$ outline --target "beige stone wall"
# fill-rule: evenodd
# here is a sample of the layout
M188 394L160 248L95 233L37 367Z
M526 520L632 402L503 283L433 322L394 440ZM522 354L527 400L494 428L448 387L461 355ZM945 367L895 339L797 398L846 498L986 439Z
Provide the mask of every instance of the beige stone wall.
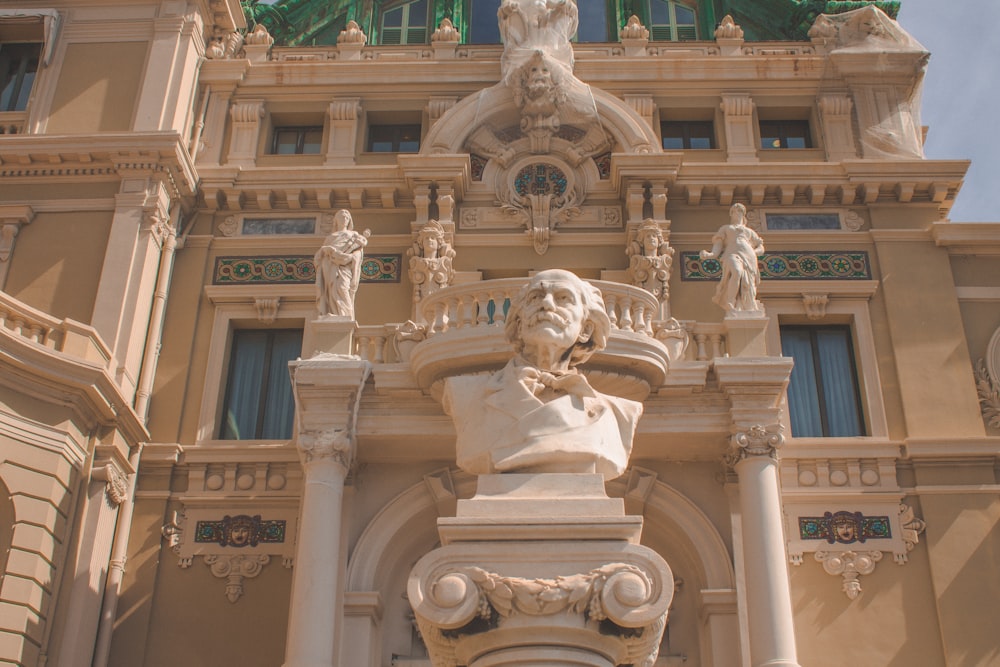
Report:
M131 129L136 100L143 73L149 43L142 41L112 43L80 43L67 45L46 129L51 134L123 131Z
M38 214L33 222L22 229L18 236L5 288L7 293L31 306L60 318L67 317L86 323L90 323L112 218L110 212L93 211L73 213L67 212Z

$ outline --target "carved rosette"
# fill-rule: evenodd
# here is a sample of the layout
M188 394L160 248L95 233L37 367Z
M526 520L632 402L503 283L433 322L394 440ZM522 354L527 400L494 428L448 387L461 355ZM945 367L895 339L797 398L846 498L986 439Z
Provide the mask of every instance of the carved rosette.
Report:
M753 457L767 457L776 461L778 457L778 450L783 443L784 437L782 433L783 427L779 424L773 424L768 426L754 425L745 431L735 433L731 437L731 447L724 459L727 466L734 467L743 460Z
M509 641L508 630L527 626L545 631L536 636L551 638L530 646L541 653L566 643L563 633L572 628L575 646L600 653L616 664L652 666L655 662L674 591L673 578L668 566L655 555L635 558L633 562L614 562L601 565L582 573L538 578L505 575L482 567L455 562L443 563L424 571L421 567L428 557L434 559L434 551L416 566L410 580L408 594L434 665L454 665L456 653L468 656L478 650L503 650Z

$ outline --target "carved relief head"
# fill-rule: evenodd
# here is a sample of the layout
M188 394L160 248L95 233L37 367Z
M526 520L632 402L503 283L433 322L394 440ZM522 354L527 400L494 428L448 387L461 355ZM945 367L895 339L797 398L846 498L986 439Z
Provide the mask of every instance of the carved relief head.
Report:
M339 209L334 216L334 226L336 231L354 230L353 219L351 213L345 209Z

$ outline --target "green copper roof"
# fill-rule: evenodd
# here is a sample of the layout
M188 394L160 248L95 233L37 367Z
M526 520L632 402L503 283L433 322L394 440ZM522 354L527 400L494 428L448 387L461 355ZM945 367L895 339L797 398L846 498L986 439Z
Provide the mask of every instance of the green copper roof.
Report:
M808 39L807 32L820 13L837 14L873 4L895 19L900 7L900 0L691 0L697 3L703 39L710 39L713 26L728 13L743 28L747 41L787 40L796 41ZM372 39L380 7L400 4L400 0L276 0L272 5L265 0L241 0L251 28L257 22L264 23L279 45L332 45L348 20L356 20ZM467 34L466 20L471 0L433 0L432 30L444 17L450 17L463 35ZM643 14L646 0L608 0L608 8L613 21L623 23L633 13Z

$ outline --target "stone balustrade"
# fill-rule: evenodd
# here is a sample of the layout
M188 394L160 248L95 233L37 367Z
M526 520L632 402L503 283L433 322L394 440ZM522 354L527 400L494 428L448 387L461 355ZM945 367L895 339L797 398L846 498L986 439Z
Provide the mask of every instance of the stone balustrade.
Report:
M427 337L453 329L492 326L503 327L511 298L526 284L527 278L509 278L459 285L443 289L424 299L420 306L421 317L427 324ZM590 282L601 290L613 330L653 335L653 319L658 311L658 303L653 295L643 289L623 284L606 281L592 280Z
M0 327L5 330L30 342L109 368L111 364L111 353L94 328L71 319L58 319L31 307L5 293L0 292Z

